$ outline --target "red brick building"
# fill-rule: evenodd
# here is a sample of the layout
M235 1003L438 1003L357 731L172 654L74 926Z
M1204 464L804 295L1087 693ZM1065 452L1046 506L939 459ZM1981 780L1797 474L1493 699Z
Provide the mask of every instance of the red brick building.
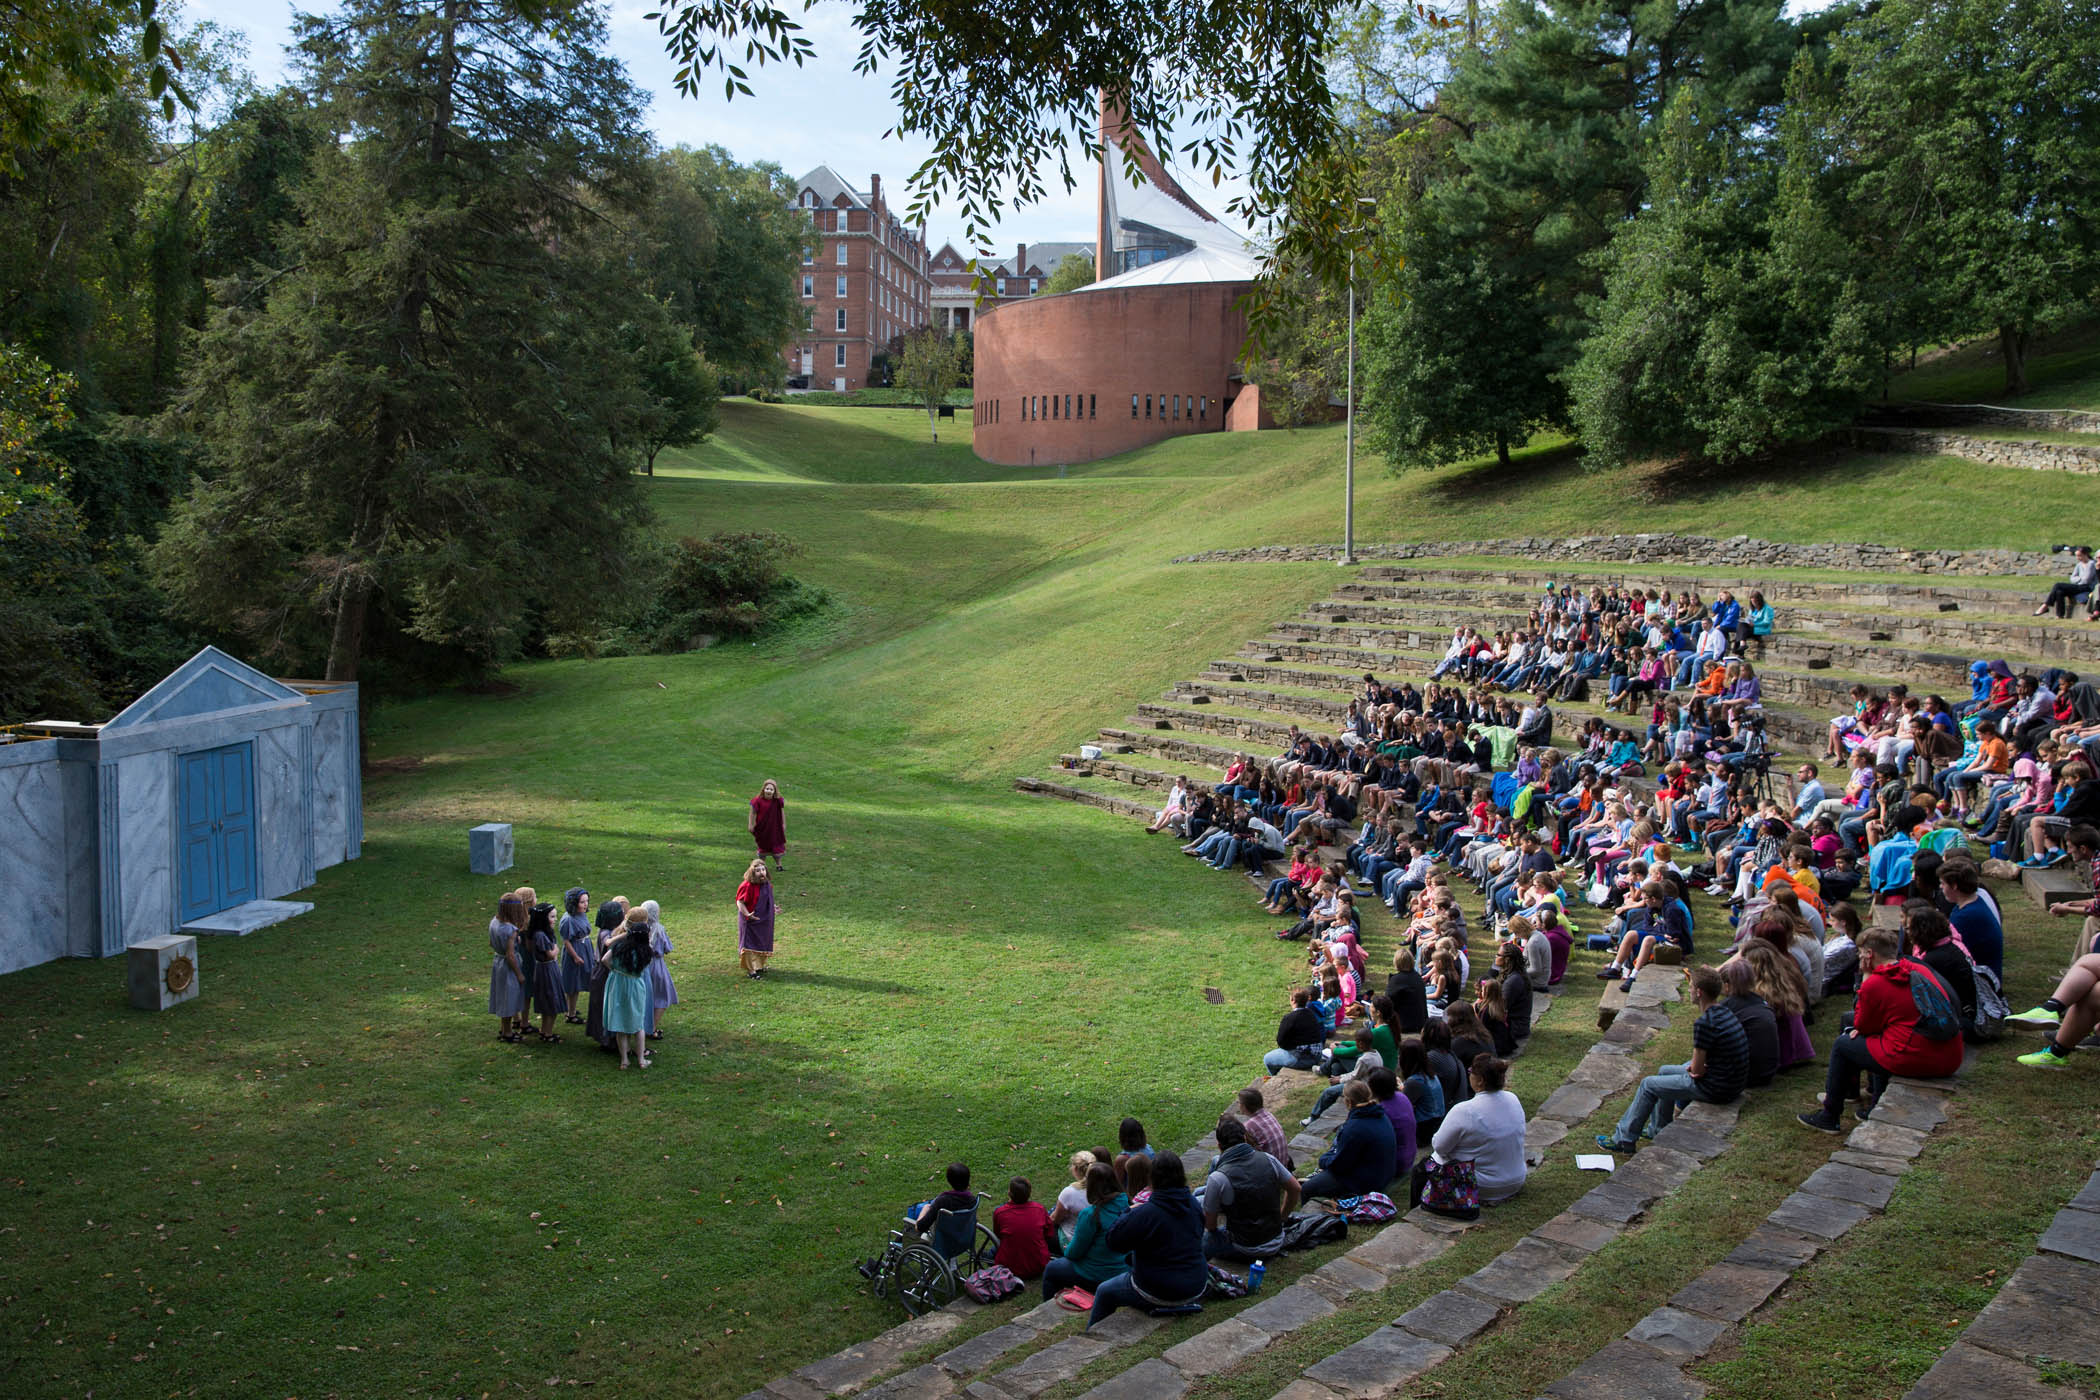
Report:
M943 245L930 259L932 324L945 331L972 332L978 318L998 305L1043 294L1062 260L1075 254L1094 262L1097 250L1093 244L1072 242L1042 242L1034 244L1018 244L1013 258L985 267L981 260L959 252L952 243Z
M976 325L973 449L985 460L1007 466L1089 462L1176 435L1262 427L1258 390L1239 379L1235 364L1247 331L1237 301L1251 286L1259 265L1250 244L1198 206L1127 126L1103 109L1105 164L1100 179L1097 267L1103 279L1073 293L1004 301L980 316ZM1131 184L1116 146L1129 150L1144 178Z
M881 176L872 174L867 192L855 191L828 166L818 166L800 181L791 204L810 217L809 239L797 277L805 328L787 354L790 387L854 390L865 387L871 358L894 336L925 326L931 321L928 257L922 230L911 229L892 213L883 196Z

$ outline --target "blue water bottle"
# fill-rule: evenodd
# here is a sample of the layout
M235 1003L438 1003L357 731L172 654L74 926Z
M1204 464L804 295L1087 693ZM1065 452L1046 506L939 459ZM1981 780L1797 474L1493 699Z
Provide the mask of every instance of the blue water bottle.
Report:
M1248 1277L1250 1292L1255 1292L1261 1289L1265 1274L1265 1261L1255 1260L1250 1267Z

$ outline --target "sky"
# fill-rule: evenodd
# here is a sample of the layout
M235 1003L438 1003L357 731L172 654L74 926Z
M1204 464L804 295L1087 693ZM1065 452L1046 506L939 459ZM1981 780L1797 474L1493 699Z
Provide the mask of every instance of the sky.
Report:
M658 7L656 0L611 0L611 47L637 85L651 96L648 123L663 145L720 145L743 162L772 161L797 178L819 164L828 164L857 189L866 190L870 173L881 174L891 207L902 210L908 176L932 151L921 137L883 137L898 121L887 74L864 77L852 71L860 40L846 4L818 4L801 17L817 56L803 67L767 65L748 74L753 95L726 100L717 81L698 99L678 94L656 25L643 17ZM1005 256L1016 242L1093 241L1095 226L1093 167L1074 168L1080 184L1066 193L1053 166L1042 181L1050 192L1042 202L1008 214L992 237L992 255ZM283 51L294 7L288 0L192 0L186 16L245 34L250 67L263 87L273 87L287 76ZM963 248L961 215L937 208L926 229L931 248L950 241ZM1237 188L1232 182L1216 190L1203 181L1203 201L1219 213ZM301 9L326 9L328 0L306 0Z

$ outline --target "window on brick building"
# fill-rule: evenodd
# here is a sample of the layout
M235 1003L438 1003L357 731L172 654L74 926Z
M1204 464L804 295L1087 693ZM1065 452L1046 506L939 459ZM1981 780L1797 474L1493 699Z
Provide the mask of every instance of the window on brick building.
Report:
M836 297L843 298L848 297L848 279L846 275L839 275L836 279Z
M1139 417L1139 394L1133 393L1131 397L1131 416L1134 421Z
M1087 416L1089 420L1094 420L1097 416L1097 396L1093 395L1088 395L1088 411Z
M1180 417L1180 395L1176 394L1172 396L1172 421L1179 421Z
M845 308L841 307L835 310L835 331L844 333L847 329L847 312Z
M813 264L814 256L814 252L813 248L809 246L805 246L802 251L802 261L803 265L808 266Z
M1028 294L1032 296L1037 294L1039 286L1039 279L1032 277L1028 279Z
M1072 395L1065 395L1065 416L1070 419L1073 416L1072 409Z
M847 232L849 227L849 215L847 210L841 208L837 213L836 230L842 233Z
M1153 415L1153 396L1150 394L1145 394L1145 417L1148 421L1152 419Z
M812 308L805 308L803 313L804 317L804 328L805 332L813 332L814 328L814 312Z
M835 247L835 258L838 265L846 265L848 260L848 245L841 240Z
M802 280L802 297L811 299L814 295L813 287L814 281L813 277L805 276Z

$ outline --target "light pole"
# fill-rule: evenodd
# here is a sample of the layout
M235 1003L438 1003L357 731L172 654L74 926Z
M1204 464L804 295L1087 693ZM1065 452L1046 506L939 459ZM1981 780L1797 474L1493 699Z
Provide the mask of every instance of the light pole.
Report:
M1338 564L1344 568L1356 564L1353 545L1354 447L1353 413L1354 403L1355 315L1354 276L1354 240L1366 230L1360 225L1343 231L1351 240L1348 257L1346 382L1345 399L1345 532L1344 547ZM1375 208L1375 201L1368 197L1360 197L1356 202L1359 216Z

